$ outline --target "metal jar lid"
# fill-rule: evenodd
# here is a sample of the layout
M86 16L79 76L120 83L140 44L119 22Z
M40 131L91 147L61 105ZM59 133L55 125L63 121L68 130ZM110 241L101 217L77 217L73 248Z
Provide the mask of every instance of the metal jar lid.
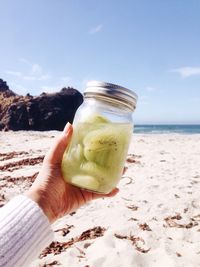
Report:
M86 89L84 92L84 97L86 98L91 97L95 97L106 100L112 100L116 102L121 102L119 103L123 104L129 108L130 108L133 112L136 107L137 99L137 95L132 91L128 89L121 86L109 83L98 81L91 81L86 84Z

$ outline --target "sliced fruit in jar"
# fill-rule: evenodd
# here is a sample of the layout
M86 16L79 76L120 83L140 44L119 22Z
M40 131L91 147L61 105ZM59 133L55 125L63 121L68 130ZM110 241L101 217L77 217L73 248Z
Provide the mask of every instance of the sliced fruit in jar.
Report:
M98 189L98 191L102 193L107 194L111 192L111 189L114 189L116 186L118 181L114 181L116 182L111 184L106 184L102 185L102 183Z
M102 128L103 129L94 130L87 134L83 141L84 148L83 150L85 158L89 161L93 161L102 166L110 166L110 162L112 165L116 155L117 154L121 153L122 148L123 149L127 142L127 137L125 129L124 131L121 126L111 125L107 124L109 125ZM118 162L114 163L118 165Z
M83 150L82 146L80 144L76 144L70 149L66 152L64 154L62 161L62 169L63 175L65 179L66 180L76 173L78 169L80 164L81 164L84 159Z
M101 166L100 166L94 162L91 162L90 161L83 163L80 167L80 171L86 174L97 177L99 182L101 183L105 181L110 177L110 173L109 169L104 168Z
M94 124L95 122L95 124L100 123L109 123L110 121L105 117L97 113L96 113L94 114L93 114L87 117L88 118L84 120L84 123L90 123Z
M88 175L76 175L71 178L71 182L73 185L77 185L78 186L86 189L95 191L98 190L99 186L99 182L98 181L95 177Z
M87 116L88 117L81 122L76 124L75 123L74 130L74 135L73 133L74 138L72 138L77 140L75 141L81 144L82 144L83 140L86 135L92 131L100 129L110 122L108 119L96 113L96 114L91 115Z
M121 176L128 147L128 145L132 132L132 128L130 124L114 123L111 122L99 114L88 116L85 121L81 120L81 122L75 123L72 139L69 146L64 155L62 163L62 170L64 178L66 181L80 187L93 191L104 193L108 193L115 187Z

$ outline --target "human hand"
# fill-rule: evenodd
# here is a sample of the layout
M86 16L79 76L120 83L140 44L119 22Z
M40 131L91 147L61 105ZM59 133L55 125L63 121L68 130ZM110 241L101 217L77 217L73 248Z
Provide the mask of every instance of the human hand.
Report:
M52 223L57 219L65 215L70 213L90 201L96 199L104 197L111 197L116 195L119 191L116 187L110 194L98 194L81 189L65 182L62 175L61 169L61 165L62 159L64 152L70 141L72 134L73 130L72 125L68 123L60 136L56 140L54 144L50 150L45 157L43 163L42 167L36 179L31 187L26 194L30 198L38 204L42 209L48 218L51 223Z

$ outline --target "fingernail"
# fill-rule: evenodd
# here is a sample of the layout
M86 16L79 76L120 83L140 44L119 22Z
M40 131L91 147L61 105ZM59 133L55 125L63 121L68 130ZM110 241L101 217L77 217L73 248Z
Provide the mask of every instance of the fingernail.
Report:
M71 128L71 124L68 122L65 127L63 131L64 134L68 133L70 128Z

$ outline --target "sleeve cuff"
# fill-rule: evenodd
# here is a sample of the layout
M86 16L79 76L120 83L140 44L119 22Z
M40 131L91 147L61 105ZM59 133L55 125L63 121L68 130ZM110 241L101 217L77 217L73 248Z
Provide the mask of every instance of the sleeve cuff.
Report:
M29 198L23 195L21 195L14 198L0 210L0 266L9 267L13 266L18 267L29 266L30 262L36 258L46 246L48 246L53 239L53 232L50 226L48 219L39 206L33 201Z

